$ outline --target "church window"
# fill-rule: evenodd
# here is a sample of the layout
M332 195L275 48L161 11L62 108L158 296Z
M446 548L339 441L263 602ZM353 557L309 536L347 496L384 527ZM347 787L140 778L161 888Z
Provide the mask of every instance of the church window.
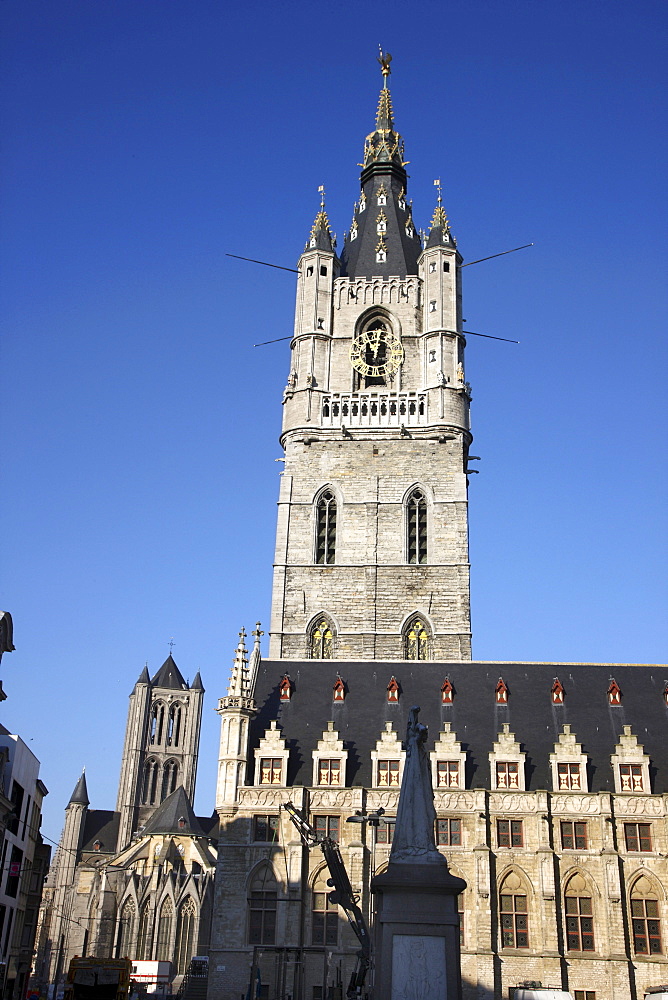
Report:
M136 955L137 959L142 960L149 960L151 957L151 947L150 932L151 928L150 917L150 909L149 905L145 905L140 914Z
M641 877L636 883L631 894L631 917L633 934L634 950L637 954L654 955L663 954L659 914L659 903L657 894L647 877Z
M327 490L322 493L317 502L316 513L316 564L333 564L335 560L337 515L337 509L336 498L331 490Z
M497 822L497 843L499 847L523 847L523 822L520 820L509 820L499 819Z
M257 842L275 843L279 842L280 820L278 815L255 815L253 822L253 840Z
M519 789L519 762L496 761L496 789Z
M406 501L407 549L407 563L412 564L423 564L427 562L427 502L424 492L420 489L413 489Z
M283 762L282 758L269 758L263 757L260 761L260 784L265 785L282 783L282 778Z
M338 816L325 815L313 816L313 824L318 842L326 837L338 842L340 834L340 820Z
M154 805L156 801L158 770L158 764L155 758L150 758L145 762L144 769L144 776L142 792L142 804L147 805Z
M651 824L641 823L624 823L624 832L627 852L652 852L651 828Z
M312 896L312 945L338 945L338 905L330 901L330 890L326 884L326 873L321 873L315 881Z
M117 958L129 957L134 950L132 946L135 916L135 908L132 900L128 900L122 908L119 923L118 937L116 953Z
M567 947L569 951L595 951L592 900L589 895L580 895L581 890L586 888L585 879L577 873L570 881L566 889L564 902L566 927Z
M407 660L427 660L429 652L429 639L427 630L425 624L421 618L414 618L408 625L405 630L405 655Z
M437 787L457 788L460 787L460 761L437 761Z
M513 894L501 892L500 897L500 904L502 947L516 949L524 949L529 947L528 928L527 896L523 894Z
M183 975L187 970L196 946L196 914L195 905L191 897L181 906L178 916L176 938L176 975Z
M150 743L157 745L162 743L164 733L165 717L165 706L160 702L155 702L152 707L151 711L150 726Z
M438 819L436 822L436 843L440 846L461 846L462 841L461 832L461 819Z
M557 764L558 782L558 790L581 790L580 763L571 763L563 762Z
M341 786L341 759L336 758L334 759L320 759L318 763L318 785Z
M621 786L621 792L639 791L643 791L643 770L642 765L622 764L619 767Z
M156 959L160 961L170 961L172 956L171 949L171 940L173 917L173 904L169 898L164 901L159 913L157 936Z
M170 706L169 712L167 736L167 745L171 746L178 747L180 743L181 733L182 708L180 704L174 704Z
M176 789L178 775L178 763L174 760L169 760L164 765L161 790L161 802Z
M325 618L319 618L313 628L311 633L310 650L310 657L316 659L329 659L333 658L333 643L334 635L332 627L329 621Z
M588 846L587 827L586 822L568 821L562 821L560 825L561 829L561 835L562 849L567 850L586 850Z
M262 872L257 875L252 884L249 896L249 913L248 936L249 944L256 945L275 945L276 931L277 887L275 880L269 869L265 868Z
M377 765L377 787L390 787L399 788L400 760L378 760Z

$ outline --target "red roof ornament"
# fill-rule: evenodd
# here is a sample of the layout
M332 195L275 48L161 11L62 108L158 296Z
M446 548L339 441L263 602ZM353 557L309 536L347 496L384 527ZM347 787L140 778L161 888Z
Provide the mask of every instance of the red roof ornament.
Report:
M668 682L666 682L666 686L664 687L663 694L665 704L668 706Z
M288 674L286 673L281 680L279 686L279 698L281 702L286 702L291 700L292 687L292 683Z
M564 702L565 690L558 677L555 677L551 692L553 704L563 704Z
M507 704L509 694L509 690L505 682L502 677L500 677L495 689L496 704Z
M387 701L395 703L399 701L400 688L396 679L393 674L387 686Z
M622 694L621 690L615 679L611 676L609 687L607 692L608 696L609 705L620 705Z
M454 689L448 674L445 679L441 688L442 700L442 704L452 704L454 699Z
M337 674L336 680L333 686L333 702L344 702L346 693L345 684L340 675Z

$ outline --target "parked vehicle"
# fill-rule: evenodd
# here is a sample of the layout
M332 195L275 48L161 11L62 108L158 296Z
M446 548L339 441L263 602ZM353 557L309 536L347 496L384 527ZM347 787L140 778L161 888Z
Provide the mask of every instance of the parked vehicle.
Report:
M138 992L153 997L157 1000L162 997L171 996L172 962L164 961L137 960L132 962L131 982L133 992Z
M129 991L132 964L129 958L117 959L74 956L70 963L64 993L64 1000L127 1000Z

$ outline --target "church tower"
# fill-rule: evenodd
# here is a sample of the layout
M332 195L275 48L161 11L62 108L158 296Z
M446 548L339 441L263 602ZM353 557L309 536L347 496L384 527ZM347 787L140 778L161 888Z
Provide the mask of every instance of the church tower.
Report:
M286 456L280 491L270 637L270 658L399 659L467 660L471 658L467 501L470 396L464 373L465 338L462 333L460 257L442 202L440 189L429 232L421 237L416 230L408 197L403 142L395 127L388 81L390 57L385 57L375 128L366 138L360 193L339 259L323 198L299 265L294 336L291 345L291 367L284 395L282 442Z
M137 681L130 698L116 809L120 815L117 849L122 850L129 842L134 832L143 826L163 800L179 786L183 786L190 802L194 797L204 688L198 671L192 684L188 686L170 654L156 674L150 679L146 666Z

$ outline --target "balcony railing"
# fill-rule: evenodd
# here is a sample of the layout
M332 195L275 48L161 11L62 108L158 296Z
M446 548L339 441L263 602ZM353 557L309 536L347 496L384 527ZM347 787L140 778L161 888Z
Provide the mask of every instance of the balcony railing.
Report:
M423 425L427 423L427 394L413 391L407 392L370 392L333 393L323 396L321 415L322 427L394 427Z

